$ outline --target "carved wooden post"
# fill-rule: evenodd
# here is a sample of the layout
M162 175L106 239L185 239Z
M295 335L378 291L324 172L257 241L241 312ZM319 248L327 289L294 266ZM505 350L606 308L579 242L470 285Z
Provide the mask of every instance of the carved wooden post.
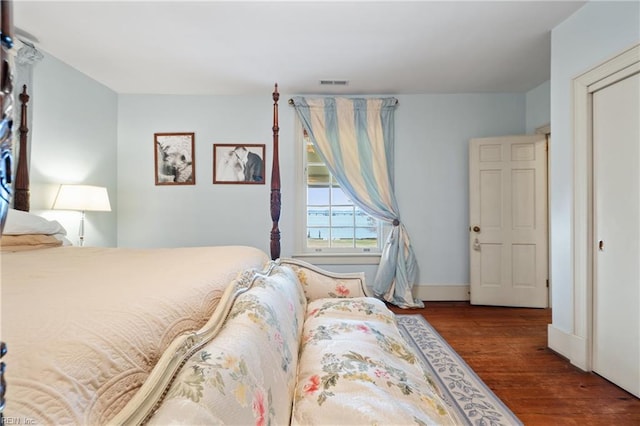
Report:
M278 104L279 96L277 83L272 96L274 101L273 110L273 154L271 184L271 193L270 206L272 222L271 237L271 242L270 247L272 261L280 257L280 231L278 226L279 222L281 207L281 195L280 191L281 185L280 179L279 156L279 137L278 114Z
M5 367L6 367L4 362L0 362L0 424L4 424L3 419L3 411L5 407L5 400L6 384L4 376L5 371ZM0 342L0 358L4 357L7 352L7 347L4 342Z
M21 118L19 130L20 136L18 165L16 171L14 194L14 206L15 210L30 211L29 178L27 160L27 135L29 130L27 124L27 104L30 98L28 94L26 85L23 85L23 90L19 97L21 104Z

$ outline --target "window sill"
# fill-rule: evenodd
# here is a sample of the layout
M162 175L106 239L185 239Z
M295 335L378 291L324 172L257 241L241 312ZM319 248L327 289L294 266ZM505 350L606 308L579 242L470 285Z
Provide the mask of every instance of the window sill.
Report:
M291 255L292 258L298 259L317 265L378 265L380 261L381 253L300 253Z

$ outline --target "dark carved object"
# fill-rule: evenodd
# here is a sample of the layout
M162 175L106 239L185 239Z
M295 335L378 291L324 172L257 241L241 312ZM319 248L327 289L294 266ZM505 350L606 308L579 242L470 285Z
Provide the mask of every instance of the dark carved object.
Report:
M279 147L278 104L279 96L277 83L275 89L272 95L274 103L273 106L273 156L271 182L271 189L270 208L272 221L271 238L270 248L272 261L280 257L280 231L278 225L280 217L281 205L281 195L280 191L281 185L280 179L279 156Z
M27 123L27 104L30 98L27 92L27 86L23 84L23 90L19 97L21 104L21 118L19 130L20 134L19 149L19 157L16 172L14 192L14 206L15 210L30 211L30 206L29 178L27 160L27 135L29 130Z
M5 368L5 363L0 361L0 424L3 424L2 419L2 413L5 407L5 398L6 384L4 376ZM0 342L0 359L7 353L7 348L5 342Z
M0 234L2 232L8 211L11 195L12 171L12 152L13 148L12 137L13 117L14 113L13 104L13 78L12 67L13 63L10 51L13 47L12 8L11 2L2 0L0 4L0 120Z

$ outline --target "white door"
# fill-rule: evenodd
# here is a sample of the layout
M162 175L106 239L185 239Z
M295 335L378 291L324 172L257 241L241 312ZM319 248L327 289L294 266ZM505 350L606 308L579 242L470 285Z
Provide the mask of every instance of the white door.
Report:
M594 265L593 370L640 398L640 165L640 74L636 74L593 93L594 220Z
M547 185L547 147L545 135L517 136L474 139L470 141L469 159L470 163L470 220L469 237L470 251L470 288L472 304L544 308L548 306Z

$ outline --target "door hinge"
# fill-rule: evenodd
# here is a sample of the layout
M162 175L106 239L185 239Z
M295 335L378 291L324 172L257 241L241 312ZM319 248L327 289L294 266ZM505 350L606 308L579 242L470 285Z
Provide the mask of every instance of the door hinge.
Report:
M546 287L549 288L549 279L547 279L546 282Z

